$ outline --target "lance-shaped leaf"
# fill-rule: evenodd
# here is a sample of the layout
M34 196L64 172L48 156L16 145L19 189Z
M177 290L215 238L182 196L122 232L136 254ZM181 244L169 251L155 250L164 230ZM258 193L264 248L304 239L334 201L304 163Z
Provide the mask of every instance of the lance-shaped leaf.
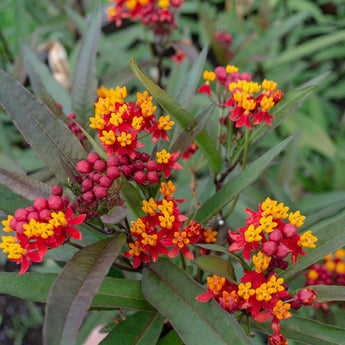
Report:
M129 208L137 218L143 217L145 214L142 209L141 210L143 200L138 189L136 189L123 175L121 178L122 187L121 189L121 193L126 202L126 206L130 207Z
M103 281L98 292L94 297L90 309L104 310L108 310L120 308L128 308L138 310L154 311L155 309L148 303L143 295L141 288L141 281L137 280L129 280L106 277ZM23 275L19 275L13 272L0 272L0 293L7 294L29 300L46 303L48 299L49 292L58 275L55 273L34 273L30 272Z
M315 243L316 247L308 251L307 256L299 257L295 265L290 265L286 270L281 272L280 276L284 278L285 281L290 281L303 273L303 271L313 264L322 259L328 254L345 245L345 236L344 227L345 215L343 215L324 223L322 227L317 229L316 231L313 231L313 227L311 228L312 234L318 238L318 241Z
M345 301L345 286L329 285L316 285L314 286L308 286L308 288L312 288L313 289L317 292L316 301L318 303L328 302L333 301Z
M101 345L112 345L116 344L127 345L154 345L156 344L161 332L163 324L163 317L159 313L155 312L137 312L122 322L112 330L100 344Z
M0 196L1 194L0 203L0 209L6 213L7 214L14 214L17 209L19 208L23 208L33 205L30 201L26 199L21 197L7 188L3 187L5 186L0 185Z
M214 344L212 345L243 344L252 344L234 318L224 310L213 300L206 303L198 302L195 297L205 292L204 288L194 281L184 271L167 259L161 257L156 263L148 265L144 270L143 275L143 293L146 298L162 315L168 319L183 341L187 345Z
M36 180L28 176L18 173L19 172L10 171L0 166L0 184L8 188L15 193L29 200L34 200L37 198L47 198L51 195L50 191L50 187L46 184L42 182Z
M170 114L173 119L177 122L182 129L185 129L193 120L193 116L183 108L164 90L156 84L144 73L140 69L133 58L130 61L130 66L135 75L140 79L147 89L166 112ZM211 139L205 130L203 129L196 138L195 141L202 152L204 153L208 160L210 165L214 171L218 171L221 167L222 163L222 158Z
M57 82L49 71L48 66L42 63L39 59L26 44L22 45L23 56L29 75L32 86L37 97L51 109L56 115L57 113L61 114L61 110L57 107L56 103L61 104L63 111L67 114L71 112L70 97L66 89Z
M260 175L269 165L272 161L295 137L291 136L281 142L268 151L248 166L245 170L241 172L226 184L200 207L195 218L196 221L200 223L204 223L223 208L245 188L256 180Z
M310 345L340 345L344 344L344 340L345 328L343 328L326 324L310 319L297 316L293 316L292 318L281 321L280 326L281 332L286 338L295 340L299 343ZM268 334L272 334L272 330L269 323L262 324L256 323L254 327L258 330L264 330Z
M197 59L193 65L190 71L187 75L183 84L176 97L176 101L184 108L188 108L193 97L202 74L208 50L207 44L202 50L199 55Z
M94 103L96 96L97 81L96 76L95 64L102 17L102 9L98 2L97 2L88 27L82 39L77 61L73 77L71 97L73 111L76 115L77 120L84 126L88 125L89 117L93 116Z
M120 251L125 242L125 236L119 235L119 236L105 239L84 248L75 254L73 258L67 263L52 286L48 298L46 310L46 314L43 329L43 345L74 344L83 319L106 274Z
M204 255L195 259L196 264L203 270L210 273L222 276L226 278L230 281L236 283L236 279L233 265L228 261L218 256L212 255Z
M19 83L3 71L0 70L0 104L6 111L11 118L13 122L29 144L33 148L44 163L51 169L61 182L65 182L66 178L64 170L60 163L59 158L69 165L74 167L78 161L85 157L86 153L78 140L62 121L54 116L54 114Z

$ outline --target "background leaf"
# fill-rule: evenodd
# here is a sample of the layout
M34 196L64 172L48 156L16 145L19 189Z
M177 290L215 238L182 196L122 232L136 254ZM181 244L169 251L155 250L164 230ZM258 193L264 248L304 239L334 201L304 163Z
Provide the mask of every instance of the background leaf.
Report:
M43 330L43 345L74 344L83 319L89 307L103 280L114 260L120 252L125 242L125 236L121 235L119 236L105 239L88 246L77 252L73 258L67 262L62 271L52 286L49 295L47 303L45 319Z
M80 48L73 76L71 96L72 105L72 109L75 114L78 121L85 127L88 125L89 119L93 114L94 110L94 103L97 95L96 93L97 83L95 67L95 64L102 17L102 9L98 1L96 5L86 32L85 33L82 39Z
M156 307L161 314L168 319L183 341L187 345L214 344L212 345L245 344L252 344L248 338L232 316L224 310L213 300L206 303L202 303L195 300L195 297L205 292L205 289L191 279L184 271L167 259L161 258L156 263L148 265L143 272L143 292L146 298L152 305Z
M237 175L225 185L201 206L196 215L195 220L200 223L204 223L213 216L225 206L245 188L256 180L278 154L295 138L291 136L272 148L252 163L243 171Z
M138 312L123 321L110 332L106 337L99 345L111 345L115 344L120 345L154 345L156 344L161 332L163 324L163 317L159 313L145 312Z
M333 301L345 301L345 286L327 285L316 285L314 286L308 286L308 288L312 288L313 289L317 292L316 301L318 303L328 302Z
M44 105L39 101L19 83L4 72L0 70L0 103L31 147L35 150L38 155L46 165L58 178L61 182L66 183L66 176L64 170L61 165L59 158L69 165L74 167L79 160L85 158L86 154L79 141L61 120L55 117L53 113Z

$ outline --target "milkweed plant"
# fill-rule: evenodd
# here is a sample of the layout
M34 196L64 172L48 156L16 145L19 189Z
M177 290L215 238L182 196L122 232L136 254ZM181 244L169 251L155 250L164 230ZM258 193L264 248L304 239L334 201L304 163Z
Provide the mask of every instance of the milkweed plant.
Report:
M18 264L18 273L1 272L1 292L46 303L43 331L43 345L76 344L80 330L93 312L112 313L103 328L104 336L101 344L218 344L253 344L253 340L272 345L286 345L290 340L308 344L339 344L337 336L345 330L313 319L314 311L320 308L326 311L345 297L344 231L340 223L311 225L301 209L278 198L260 182L263 175L272 178L269 171L278 165L296 136L285 137L262 146L261 141L278 130L278 125L313 92L318 84L311 84L292 91L281 89L278 80L271 80L268 74L259 77L233 64L232 36L224 31L216 32L214 39L228 60L228 64L212 66L207 60L208 47L201 49L174 95L164 89L169 79L164 66L188 64L192 40L184 40L184 47L167 56L161 53L174 43L173 34L179 27L179 14L186 2L175 0L112 0L105 10L108 22L118 29L125 22L139 22L148 35L157 54L149 69L133 58L128 61L132 80L126 84L95 87L90 78L97 60L96 50L89 48L98 44L102 9L97 5L83 37L68 102L58 102L53 93L48 99L43 95L49 93L31 61L27 59L29 75L35 95L5 72L0 72L0 103L24 138L50 170L52 177L47 181L40 181L4 166L0 168L1 183L26 203L5 210L0 247L8 260ZM40 273L35 269L50 261L58 262L59 273ZM260 192L250 199L245 192L255 184L260 185ZM77 66L89 56L83 68Z

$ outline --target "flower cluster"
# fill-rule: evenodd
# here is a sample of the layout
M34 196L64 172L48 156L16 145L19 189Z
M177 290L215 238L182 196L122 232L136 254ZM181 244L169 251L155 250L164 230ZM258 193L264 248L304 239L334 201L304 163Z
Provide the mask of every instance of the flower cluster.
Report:
M184 0L110 0L115 4L107 9L108 21L115 21L117 26L121 25L123 19L129 18L133 20L139 19L143 24L147 26L157 35L166 35L170 33L172 29L176 29L175 14L177 9L183 4Z
M133 258L133 266L136 268L143 262L157 261L159 254L167 255L172 258L177 256L180 251L187 259L192 260L194 256L188 245L199 243L215 243L217 232L210 229L202 229L199 223L191 221L181 229L183 222L188 221L187 217L180 213L177 202L183 202L183 200L176 200L173 195L175 187L170 180L166 183L161 183L160 193L164 196L162 200L156 202L152 197L147 201L144 200L142 209L146 214L145 216L136 220L131 223L131 240L129 244L129 250L123 254L129 258ZM170 250L166 247L172 247Z
M222 49L227 59L230 60L233 58L233 52L231 51L231 47L233 40L233 39L232 35L224 31L216 31L214 36L216 41Z
M73 238L77 240L81 240L81 234L74 226L82 223L85 218L85 214L83 214L73 217L73 210L76 206L70 202L68 197L62 196L62 187L58 186L52 186L52 195L48 199L42 198L38 198L33 202L33 206L18 209L13 216L9 215L7 219L1 222L4 226L3 231L7 233L15 233L15 236L2 236L2 242L0 246L3 250L3 252L8 254L8 259L22 265L19 274L26 272L32 262L41 262L48 249L58 247L68 239Z
M104 87L98 90L99 98L95 106L95 117L90 118L91 123L90 127L96 129L101 143L106 149L107 155L114 155L121 157L126 155L134 161L138 159L139 149L143 148L144 144L139 141L139 134L144 133L144 136L148 134L152 136L152 141L155 145L160 138L169 141L167 131L171 129L174 122L170 120L169 115L159 117L158 122L154 113L156 109L152 102L152 97L148 95L147 90L143 93L137 93L137 99L136 104L124 102L127 95L126 87L106 90ZM170 154L165 149L156 154L159 167L163 170L166 178L169 177L171 169L183 169L176 161L180 152Z
M305 286L316 285L338 285L345 286L345 249L340 248L335 251L334 255L331 253L324 258L322 263L316 263L312 265L309 269L308 273L305 275L306 281ZM325 302L320 304L314 304L314 307L318 307L321 306L324 310L328 310L328 303Z
M249 262L252 253L252 270L245 270L239 284L230 283L223 277L216 276L207 278L207 292L197 297L198 301L205 302L214 297L219 304L229 312L240 311L248 313L258 322L263 322L272 318L271 325L274 334L270 336L269 344L288 344L285 338L280 331L280 321L292 317L290 309L297 309L304 305L310 305L315 301L316 292L311 289L303 289L292 297L288 290L288 286L283 279L277 276L276 269L286 269L289 263L283 260L291 253L292 261L296 262L298 255L304 255L303 247L315 247L314 243L317 239L308 231L303 235L297 234L297 227L302 225L305 218L299 211L288 213L289 208L268 198L260 206L257 212L245 209L249 216L246 222L247 226L239 229L240 233L229 230L229 235L232 242L228 251L235 252L243 249L243 257ZM288 218L289 222L285 223L282 219Z
M213 71L204 71L203 76L205 82L198 90L199 93L207 93L210 97L212 93L210 83L216 80L216 82L225 88L224 103L220 105L227 108L230 114L229 119L234 122L237 129L244 126L251 130L253 125L257 125L264 121L268 125L272 125L271 120L274 117L268 112L282 99L282 94L281 90L277 89L277 83L273 81L264 79L261 84L252 81L250 73L239 73L238 68L232 65L224 67L220 66Z

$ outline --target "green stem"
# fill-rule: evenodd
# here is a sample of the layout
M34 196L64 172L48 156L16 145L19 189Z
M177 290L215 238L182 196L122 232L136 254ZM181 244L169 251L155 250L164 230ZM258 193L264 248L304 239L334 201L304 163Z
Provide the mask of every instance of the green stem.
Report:
M180 253L179 251L181 261L182 269L185 270L186 270L186 264L184 256L181 250Z

